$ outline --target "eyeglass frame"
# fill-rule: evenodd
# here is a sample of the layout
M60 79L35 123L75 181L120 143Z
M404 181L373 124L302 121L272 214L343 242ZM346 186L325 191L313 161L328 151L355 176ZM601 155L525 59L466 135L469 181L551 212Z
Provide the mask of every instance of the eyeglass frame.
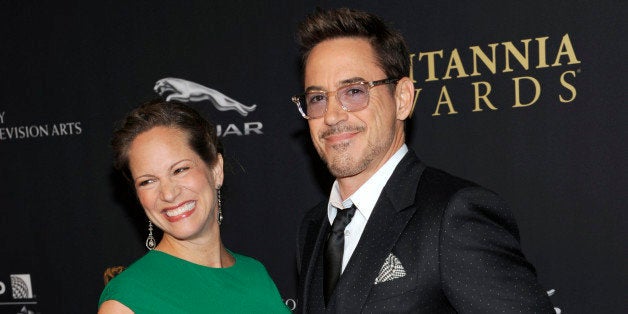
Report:
M327 110L327 106L321 116L313 117L308 116L305 112L301 104L300 100L302 97L305 101L305 96L309 94L316 93L320 93L326 95L326 101L329 101L329 94L335 93L336 99L340 105L342 109L348 112L352 112L359 111L367 107L369 103L370 99L370 89L381 85L392 84L397 83L401 78L384 78L386 79L371 81L360 81L348 83L341 86L337 89L333 91L314 90L306 92L302 94L295 95L291 97L292 102L296 104L299 111L303 118L308 119L317 119L323 117ZM337 91L353 85L367 85L366 96L367 98L364 106L356 110L351 110L346 107L342 102ZM305 102L304 106L308 106Z

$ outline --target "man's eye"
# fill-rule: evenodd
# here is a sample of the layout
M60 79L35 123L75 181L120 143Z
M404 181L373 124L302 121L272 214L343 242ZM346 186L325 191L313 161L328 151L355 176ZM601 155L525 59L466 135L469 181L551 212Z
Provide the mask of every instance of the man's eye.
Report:
M361 88L357 87L351 87L353 88L348 88L345 93L346 96L353 97L357 97L362 96L365 92L365 90Z
M307 102L309 104L315 104L320 102L324 102L326 99L325 95L321 94L311 94L313 95L308 95Z
M177 174L178 174L182 173L188 170L190 168L188 167L183 167L175 169L173 173L176 175Z

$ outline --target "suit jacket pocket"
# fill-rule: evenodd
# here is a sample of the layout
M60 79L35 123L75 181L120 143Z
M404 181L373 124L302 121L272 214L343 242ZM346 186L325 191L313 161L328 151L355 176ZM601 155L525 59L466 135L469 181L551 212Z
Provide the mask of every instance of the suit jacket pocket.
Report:
M407 274L405 277L398 278L384 282L379 283L373 286L369 295L367 303L394 298L398 296L401 296L408 292L416 289L418 284L416 277L412 274Z
M384 284L376 285L363 309L362 308L362 313L416 313L417 305L417 294L418 286L411 284L413 280L407 280L403 283L400 282L405 278L399 278L386 283L391 283L392 287L376 287ZM395 281L400 281L395 284Z

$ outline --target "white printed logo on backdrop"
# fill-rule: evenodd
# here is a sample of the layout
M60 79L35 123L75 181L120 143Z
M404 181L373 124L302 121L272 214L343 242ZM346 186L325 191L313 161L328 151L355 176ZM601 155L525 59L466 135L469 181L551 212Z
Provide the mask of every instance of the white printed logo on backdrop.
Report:
M11 125L4 124L8 121L8 116L6 111L0 111L0 141L6 141L23 140L32 138L76 136L82 134L83 131L81 121L52 122L46 123Z
M249 105L245 105L218 91L194 82L178 78L164 78L159 80L155 83L154 90L168 101L193 102L209 101L216 110L223 111L235 111L244 117L258 108L256 104ZM244 136L258 134L263 134L262 130L263 126L262 122L256 121L254 122L245 122L242 124L231 123L224 127L218 123L217 128L218 137L224 137L229 135Z
M33 294L31 281L30 274L13 274L15 275L10 275L12 291L12 295L13 299L29 299L33 298Z
M30 274L11 274L9 277L9 281L5 280L0 280L0 313L6 313L16 306L21 306L20 313L28 314L37 313L26 307L37 306L36 296L34 293Z

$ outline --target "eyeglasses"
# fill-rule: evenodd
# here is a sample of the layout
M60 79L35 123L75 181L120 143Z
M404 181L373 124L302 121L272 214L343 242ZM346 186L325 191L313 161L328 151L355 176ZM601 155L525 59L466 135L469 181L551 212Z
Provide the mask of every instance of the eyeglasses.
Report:
M368 82L366 81L361 81L347 84L335 91L309 91L304 94L292 96L292 100L297 106L304 119L314 119L322 117L327 110L328 96L334 93L343 110L350 112L354 111L358 111L367 107L369 99L369 89L380 85L397 83L400 80L396 78L388 78L386 79Z

